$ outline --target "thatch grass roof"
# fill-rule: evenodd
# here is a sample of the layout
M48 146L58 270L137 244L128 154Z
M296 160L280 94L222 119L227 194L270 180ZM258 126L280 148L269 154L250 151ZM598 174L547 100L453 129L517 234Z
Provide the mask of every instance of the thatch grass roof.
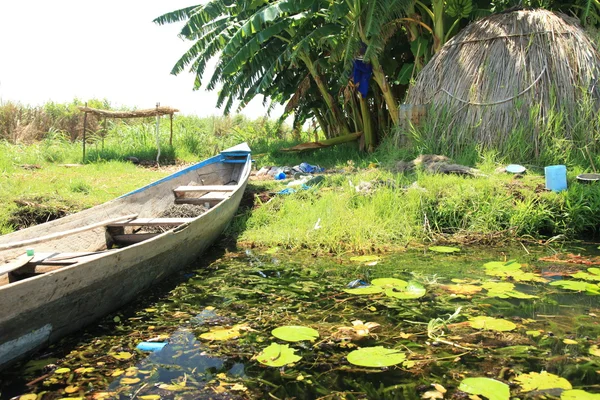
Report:
M545 10L523 10L513 12L496 14L472 23L444 45L419 74L415 83L409 90L406 103L431 105L434 109L445 110L445 123L437 128L458 131L471 130L470 138L487 147L497 146L506 140L512 131L528 120L530 124L529 138L533 143L535 155L540 154L539 129L560 109L567 118L576 115L582 100L592 100L596 105L600 97L598 83L600 67L600 58L593 44L575 19ZM442 115L433 111L432 115ZM570 134L567 129L565 136Z

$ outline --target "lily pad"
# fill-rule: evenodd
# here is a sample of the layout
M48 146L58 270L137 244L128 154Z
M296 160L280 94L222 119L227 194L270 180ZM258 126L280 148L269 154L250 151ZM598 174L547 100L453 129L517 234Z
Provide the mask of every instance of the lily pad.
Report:
M480 286L468 284L456 284L454 285L445 285L441 287L443 289L451 293L459 295L471 295L480 292L483 288Z
M600 400L600 394L593 394L583 390L575 389L573 390L566 390L561 393L560 400Z
M126 361L127 360L131 359L133 356L133 354L128 352L119 352L115 353L109 353L109 355L118 360Z
M538 296L531 295L514 290L515 285L509 282L485 282L482 286L487 290L487 294L489 297L508 298L528 299L532 298L536 298Z
M598 345L591 345L589 349L589 354L600 357L600 349Z
M319 337L319 334L317 330L308 327L300 326L283 326L274 329L271 333L275 337L289 342L308 341L313 341Z
M367 367L386 367L402 363L406 358L405 354L395 349L390 349L379 346L374 347L367 347L352 351L348 354L347 359L350 364Z
M558 388L567 390L572 389L572 387L569 381L563 378L545 371L540 372L542 373L533 372L517 376L514 380L519 383L523 392L547 390L548 389L558 389Z
M570 290L580 292L586 292L592 294L600 294L600 287L597 285L582 281L564 280L556 281L549 284L552 286L557 286L567 290Z
M282 344L272 343L260 353L256 357L258 362L265 365L275 367L279 367L299 361L301 357L294 354L296 350L289 348L289 344Z
M238 326L234 326L230 328L214 327L209 332L201 333L200 338L207 340L223 341L238 338L241 334Z
M361 256L355 256L350 258L351 261L360 262L367 262L376 261L380 260L380 257L373 255L365 255Z
M54 371L55 374L62 374L69 373L71 371L70 368L66 368L66 367L64 368L59 368Z
M487 275L499 277L513 280L517 282L540 282L544 283L548 280L531 272L526 272L521 269L522 265L514 261L509 261L505 263L501 262L489 262L484 265Z
M378 278L371 281L372 285L381 287L385 289L393 287L396 288L403 288L407 286L408 286L408 282L405 281L400 279L394 278Z
M466 378L460 383L459 390L463 391L470 394L479 395L483 396L490 400L508 400L510 397L510 390L508 385L502 382L493 379L480 377L474 378Z
M581 271L571 275L573 277L577 279L582 279L590 281L600 281L600 268L588 268L587 272L585 272Z
M450 253L459 252L461 251L460 248L444 246L432 246L430 247L429 248L429 252L430 251L441 253Z
M528 330L530 331L526 331L526 334L533 337L538 337L543 333L539 330Z
M383 288L379 286L375 286L371 285L371 286L362 287L358 288L344 289L344 292L351 293L349 294L364 295L381 293L385 290Z
M389 297L400 299L414 299L422 297L426 294L426 289L420 284L416 282L410 281L407 286L403 288L397 287L393 287L386 289L385 293Z
M22 395L18 397L18 400L36 400L38 396L36 395L38 394L28 394Z
M469 325L476 329L488 330L499 331L510 331L516 329L516 325L512 322L507 320L501 319L485 316L477 316L469 319Z

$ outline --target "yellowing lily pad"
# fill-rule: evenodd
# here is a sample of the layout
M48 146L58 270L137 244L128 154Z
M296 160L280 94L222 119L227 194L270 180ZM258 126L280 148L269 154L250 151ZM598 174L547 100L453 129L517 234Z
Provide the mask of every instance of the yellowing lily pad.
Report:
M371 286L362 287L360 288L344 289L344 292L351 293L349 294L364 295L381 293L385 290L383 288L379 286L375 286L371 285Z
M573 390L566 390L561 393L560 400L600 400L600 394L593 394L583 390L575 389Z
M241 330L249 330L249 326L245 324L238 324L230 328L216 327L211 328L209 332L206 332L200 335L200 338L208 340L224 341L237 338L241 335Z
M414 299L422 297L426 294L426 289L420 284L416 282L410 281L407 286L403 288L399 287L394 287L388 288L385 292L387 296L399 299Z
M512 322L507 320L501 319L485 316L477 316L469 319L469 325L476 329L488 330L499 331L510 331L516 329L516 325Z
M182 391L190 389L190 388L186 386L185 382L182 384L170 384L162 383L158 385L159 388L164 390L173 391Z
M79 387L74 385L69 385L71 386L68 386L64 389L65 393L70 394L78 392L80 389Z
M456 284L454 285L445 285L441 286L442 289L454 294L461 295L471 295L480 292L483 288L480 286L468 284Z
M301 357L294 354L296 350L289 348L289 344L282 344L272 343L260 353L256 357L257 361L265 365L275 367L279 367L299 361Z
M528 330L530 331L526 331L526 334L533 337L538 337L540 336L542 332L539 330Z
M589 354L600 357L600 349L598 345L591 345L589 349Z
M133 354L128 352L120 352L116 353L109 353L109 355L118 360L122 360L125 361L131 359L133 356Z
M75 368L74 372L79 374L83 374L92 372L96 369L92 367L81 367L76 369Z
M406 358L404 353L395 349L388 349L381 346L374 347L366 347L350 352L347 357L348 362L355 365L367 367L386 367L402 363Z
M592 294L600 294L600 287L594 284L582 281L564 280L559 281L555 281L549 284L552 286L557 286L567 290L570 290L580 292L586 292Z
M368 262L380 260L380 257L373 255L364 255L362 256L355 256L350 258L351 261L360 262Z
M159 395L141 395L143 396L138 396L139 399L146 400L160 400L161 398L161 396Z
M449 253L460 252L460 248L455 247L441 246L432 246L430 247L429 248L429 252L430 251L441 253Z
M18 399L21 400L36 400L38 396L36 394L30 393L32 394L27 394L19 396Z
M573 345L578 344L578 342L574 340L566 338L564 340L563 338L563 343L569 345Z
M120 380L120 383L123 384L130 385L135 384L140 382L140 378L129 378L125 377Z
M460 383L459 390L463 391L470 394L483 396L490 400L509 400L510 396L510 390L508 385L502 382L493 379L480 377L474 378L466 378Z
M514 380L519 383L523 392L547 390L548 389L558 389L558 388L567 390L572 389L572 387L569 381L563 378L545 371L540 372L542 373L533 372L517 376Z
M278 338L289 342L308 341L313 341L319 337L319 334L317 330L308 327L300 326L284 326L282 327L278 327L271 331L272 335Z
M71 371L70 368L59 368L54 371L55 374L65 374L70 372Z
M377 286L381 287L385 289L394 287L395 288L403 288L407 286L408 286L408 282L405 281L400 279L394 278L379 278L372 280L371 284L375 286Z

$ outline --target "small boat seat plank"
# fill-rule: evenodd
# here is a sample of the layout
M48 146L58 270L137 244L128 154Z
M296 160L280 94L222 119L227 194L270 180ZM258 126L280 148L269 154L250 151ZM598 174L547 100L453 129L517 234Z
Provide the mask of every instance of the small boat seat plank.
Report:
M108 225L108 227L113 227L136 226L178 226L187 223L191 222L196 218L138 218L133 220L129 221L120 222Z
M7 263L0 265L0 275L12 272L21 268L30 262L35 256L27 256L25 253L17 258Z
M235 191L238 187L237 185L207 185L203 186L180 186L174 189L173 191L176 197L179 197L187 193L210 192L231 192Z
M210 192L198 197L179 197L175 199L175 204L200 204L220 202L227 199L231 196L232 192Z

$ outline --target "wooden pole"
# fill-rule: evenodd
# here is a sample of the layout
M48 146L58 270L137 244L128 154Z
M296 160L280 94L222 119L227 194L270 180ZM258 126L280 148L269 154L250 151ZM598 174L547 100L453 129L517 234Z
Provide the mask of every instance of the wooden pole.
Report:
M104 126L102 138L102 151L104 151L104 140L107 133L107 119L105 116L104 121Z
M173 129L173 114L170 114L170 137L169 144L172 148Z
M158 168L159 167L160 167L159 161L160 153L161 155L159 136L159 119L160 121L159 112L158 108L159 109L160 104L158 101L156 104L156 139L158 151L156 160Z
M83 152L82 163L85 163L86 147L86 139L87 119L87 112L88 111L84 112L83 132ZM87 107L87 101L85 104L85 107Z

